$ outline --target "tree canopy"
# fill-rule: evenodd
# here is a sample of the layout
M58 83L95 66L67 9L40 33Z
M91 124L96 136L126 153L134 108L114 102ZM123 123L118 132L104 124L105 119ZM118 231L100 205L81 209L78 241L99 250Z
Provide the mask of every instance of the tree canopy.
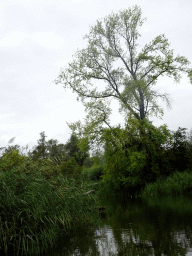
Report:
M159 78L165 75L172 78L179 83L182 73L187 74L192 83L192 70L189 66L190 63L187 58L179 55L175 56L165 35L163 34L157 36L150 42L146 44L141 48L139 44L140 33L140 29L145 21L142 17L141 8L136 5L131 8L119 11L118 13L112 13L104 18L96 21L96 24L90 27L89 33L84 37L87 41L87 47L81 50L77 50L73 60L66 68L62 69L57 79L55 80L56 84L62 83L65 88L71 88L77 95L77 99L80 99L85 107L87 114L84 125L79 121L68 126L74 131L78 129L80 134L94 134L93 138L97 138L105 126L111 129L110 118L112 111L110 104L113 99L117 99L120 105L119 111L125 114L125 125L131 115L142 124L144 120L148 120L151 115L155 115L161 117L163 114L163 109L157 104L157 99L162 98L170 107L170 97L165 93L160 93L153 88Z

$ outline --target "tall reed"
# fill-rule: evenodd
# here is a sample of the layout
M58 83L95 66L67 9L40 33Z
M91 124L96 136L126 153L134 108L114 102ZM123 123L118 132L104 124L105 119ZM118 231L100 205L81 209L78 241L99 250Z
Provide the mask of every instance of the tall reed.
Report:
M93 216L95 212L95 201L94 194L86 193L90 188L87 182L78 181L72 178L65 177L61 174L50 180L46 179L39 173L29 173L31 174L20 173L16 174L13 170L8 172L0 172L0 248L6 253L8 253L11 247L14 251L14 255L24 255L28 254L39 255L49 247L53 246L58 237L61 230L66 232L76 225L91 223L93 223Z
M168 195L174 195L191 194L192 192L192 171L188 170L189 171L181 172L176 172L166 178L162 178L157 180L156 182L147 184L143 190L141 194L143 197L148 196Z

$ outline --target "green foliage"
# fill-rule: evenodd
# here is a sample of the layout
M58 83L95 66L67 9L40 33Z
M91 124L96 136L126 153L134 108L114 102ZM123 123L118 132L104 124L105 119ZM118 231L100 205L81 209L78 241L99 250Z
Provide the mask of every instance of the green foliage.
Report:
M172 195L191 194L192 192L192 172L188 170L189 171L181 172L174 172L173 174L166 178L159 178L156 182L147 184L143 191L142 192L142 196L147 197L151 196L168 195Z
M187 137L186 148L186 157L188 161L187 160L188 164L188 168L192 170L192 128L189 133L188 131Z
M53 139L51 139L46 142L46 146L48 154L48 158L53 158L55 157L60 158L64 156L65 154L65 145L63 144L58 144L58 141Z
M47 158L48 154L46 144L46 137L48 136L46 136L44 131L40 133L40 139L38 141L38 145L34 147L34 148L30 155L31 155L31 157L35 160L39 158L43 158L43 159Z
M86 140L85 139L81 139L81 144L79 140L76 135L72 133L70 138L66 144L65 143L65 148L66 156L68 159L72 157L74 157L77 163L81 166L83 166L83 164L84 160L90 155L88 153L89 147ZM80 143L80 146L79 144Z
M101 175L103 175L103 165L99 165L97 166L93 165L92 167L88 168L86 168L83 170L81 175L83 179L87 179L86 178L88 179L97 181L101 179Z
M71 88L73 92L77 93L77 99L82 101L87 113L85 124L82 125L80 121L69 125L72 131L77 134L80 139L79 145L83 148L89 144L105 147L104 176L104 180L110 182L116 188L126 187L130 188L141 187L147 182L154 182L160 175L167 176L173 172L175 167L179 170L185 169L186 158L190 155L189 151L181 151L187 147L183 143L183 131L179 131L172 136L165 125L157 128L150 124L148 118L153 115L162 117L163 113L163 109L158 105L157 100L161 99L165 101L170 108L170 99L166 93L160 93L153 88L160 77L165 75L172 78L178 83L182 73L187 73L191 82L192 69L188 67L190 63L184 56L174 56L173 52L167 39L164 34L158 36L138 50L138 40L141 35L139 31L145 21L142 17L141 8L136 5L131 8L125 9L117 13L113 13L104 18L97 21L95 25L90 27L90 31L85 37L88 43L86 49L78 50L73 60L66 69L61 70L57 80L54 82L63 84L65 88ZM120 107L119 112L125 114L125 128L119 126L115 128L110 125L110 117L112 110L110 106L112 99L118 100ZM172 139L178 145L169 150L165 146L169 140L172 144ZM82 167L83 160L80 164L76 156L71 154ZM99 81L98 86L94 82L95 80Z
M38 141L38 145L34 147L32 152L29 152L29 156L31 157L35 160L39 159L43 159L57 157L62 158L65 153L65 145L63 144L58 144L58 141L53 139L46 141L46 137L45 132L41 132L40 134L40 138Z
M20 153L21 153L20 150L21 152L21 147L20 146L16 144L17 145L14 145L10 146L10 145L4 148L3 150L3 154L10 153L14 150L16 150Z
M0 172L0 209L1 213L0 222L0 247L4 249L5 252L11 248L12 246L15 255L40 255L49 247L54 245L60 234L61 230L66 232L75 226L92 224L93 222L95 210L95 200L94 195L85 193L90 189L91 182L84 182L60 175L50 180L46 180L40 173L32 173L29 175L23 173L17 174L13 171L8 172Z
M168 175L172 171L167 156L163 147L167 140L171 139L171 135L165 125L158 128L155 127L146 120L139 121L134 118L132 120L130 117L125 129L118 127L111 129L105 129L102 139L105 143L105 147L104 180L112 183L115 188L124 188L132 190L139 189L144 186L146 182L153 181L157 179L161 175Z
M84 37L87 41L87 47L77 51L72 62L64 70L63 68L55 82L64 85L64 88L70 88L73 92L77 93L77 100L81 100L85 108L87 115L83 129L79 129L85 134L95 138L100 135L104 124L110 127L110 115L113 113L110 105L113 99L117 100L120 104L120 112L123 112L127 117L127 113L131 113L137 120L148 118L152 115L159 116L163 116L163 110L158 104L157 100L161 99L166 102L168 107L170 107L170 97L165 93L160 93L153 88L160 77L165 75L172 78L178 83L182 73L187 73L191 82L192 69L189 66L190 62L183 56L174 56L173 52L167 39L164 34L157 36L151 41L138 49L139 45L138 41L141 35L139 31L146 19L142 19L142 12L139 6L135 5L117 13L112 13L104 18L96 21L95 25L91 26L88 34ZM79 126L80 122L77 122L74 126Z
M168 145L167 154L168 152L171 163L172 167L173 165L174 170L177 170L181 172L186 170L189 167L190 163L189 165L190 160L187 154L190 152L189 148L190 148L189 144L187 141L186 128L183 128L179 127L177 131L173 132L172 133L172 141Z
M22 164L26 161L27 157L25 156L20 155L18 150L14 149L10 150L9 150L4 153L3 154L1 158L0 159L0 171L9 171L13 168Z
M92 156L92 158L95 166L96 164L96 166L99 165L103 165L105 161L104 156L104 152L102 152L96 151Z
M79 166L74 157L70 157L67 161L64 161L61 163L59 168L62 174L65 175L74 176L72 177L77 176L80 174L81 170L81 166Z
M156 180L160 175L166 176L170 174L173 170L169 157L164 147L164 146L167 142L168 141L172 141L172 136L166 125L163 125L157 128L152 125L148 124L146 125L145 123L146 129L144 136L142 136L142 147L144 148L147 158L147 163L145 169L145 175L147 175L147 182Z
M74 176L78 176L82 169L79 163L82 164L82 163L88 155L79 149L78 145L78 140L76 136L71 136L71 140L63 147L55 140L50 140L46 143L45 138L46 137L43 131L41 134L42 139L38 143L42 145L37 146L35 150L28 156L21 155L19 152L20 147L18 145L9 147L5 149L3 154L0 160L0 170L5 171L9 171L13 168L15 173L25 173L40 172L46 179L50 179L55 176L57 176L60 172L64 175ZM62 153L60 149L64 150ZM55 156L56 152L59 154ZM49 155L53 157L48 158Z
M89 156L85 158L83 163L83 167L90 168L94 163L94 161L92 157Z
M54 165L49 159L39 159L35 160L29 157L18 154L20 153L16 150L12 150L14 151L8 153L4 153L2 157L0 159L0 171L4 171L9 172L12 170L17 174L22 173L28 173L28 174L40 172L45 178L50 178L60 173L60 169L58 165Z
M103 180L112 183L115 189L123 188L127 188L132 189L133 187L142 186L146 180L142 178L144 177L143 170L146 162L146 158L144 152L138 152L136 151L130 152L128 156L127 156L125 151L123 149L119 149L115 151L110 151L108 147L108 151L106 153L106 161L104 165L104 173Z
M36 170L43 175L46 179L50 179L58 175L61 171L59 167L59 165L55 165L49 160L51 159L39 159L34 162L36 166Z

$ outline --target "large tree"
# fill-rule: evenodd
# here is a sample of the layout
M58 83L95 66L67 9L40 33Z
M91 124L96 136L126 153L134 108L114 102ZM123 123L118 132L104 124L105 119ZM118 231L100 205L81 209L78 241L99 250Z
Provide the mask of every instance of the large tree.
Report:
M70 87L75 92L84 105L87 112L86 125L84 130L95 133L101 130L104 124L111 128L109 118L112 111L110 105L112 99L118 100L120 104L120 109L128 118L128 113L138 120L141 121L149 118L149 116L154 114L157 116L163 114L163 110L157 103L158 97L166 101L169 107L170 99L166 93L160 93L153 88L160 77L165 75L173 78L178 83L182 73L186 73L192 83L192 71L189 67L189 61L183 56L174 56L173 51L169 47L169 43L164 34L157 36L152 41L140 48L138 43L140 35L139 30L145 21L142 17L141 9L136 4L133 8L129 8L118 13L113 13L103 19L97 21L95 25L90 28L90 32L85 37L88 43L87 48L77 51L73 61L64 70L63 68L55 82L63 84L65 88Z

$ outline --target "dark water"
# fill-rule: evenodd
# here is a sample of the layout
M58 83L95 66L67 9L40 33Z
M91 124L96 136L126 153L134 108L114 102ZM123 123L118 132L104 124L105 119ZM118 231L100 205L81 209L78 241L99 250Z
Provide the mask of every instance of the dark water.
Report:
M149 200L129 199L120 197L116 199L113 198L102 202L106 207L105 212L99 215L100 221L99 225L96 227L88 227L77 230L72 234L65 236L61 236L58 244L58 248L46 255L55 255L59 256L64 255L68 256L77 255L89 256L90 255L99 255L103 256L114 255L145 256L152 255L156 256L171 255L183 255L192 256L192 199L188 197L172 197L158 198Z

